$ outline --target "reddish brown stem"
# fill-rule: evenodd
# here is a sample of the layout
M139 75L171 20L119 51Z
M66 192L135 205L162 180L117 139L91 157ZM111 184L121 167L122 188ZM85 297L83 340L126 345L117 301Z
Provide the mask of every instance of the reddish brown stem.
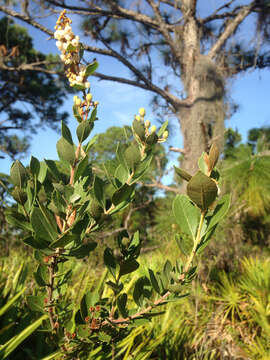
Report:
M48 268L49 274L49 282L47 286L48 302L47 301L48 307L48 314L50 323L52 330L55 330L54 312L53 301L54 280L54 276L55 268L57 264L57 260L56 256L53 256L51 260L51 262Z

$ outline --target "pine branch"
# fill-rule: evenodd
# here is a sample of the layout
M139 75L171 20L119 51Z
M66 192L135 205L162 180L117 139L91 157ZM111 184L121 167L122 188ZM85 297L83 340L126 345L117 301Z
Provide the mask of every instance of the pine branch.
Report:
M59 72L55 70L50 70L43 67L37 65L48 65L46 66L53 65L59 65L62 63L58 62L54 62L40 61L39 62L29 63L30 64L25 63L17 66L8 66L3 63L0 63L0 70L15 71L36 71L51 74L56 74Z
M208 56L212 59L215 57L222 47L230 37L236 30L238 27L244 20L252 11L255 7L256 3L256 0L251 3L251 4L246 6L242 6L235 18L228 22L227 26L226 26L224 31L220 36L216 42L209 51Z
M234 17L236 16L237 12L242 6L239 6L235 7L232 11L221 13L223 14L218 14L219 12L225 8L229 8L232 3L237 0L232 0L218 8L214 13L210 15L205 18L200 20L200 23L204 24L206 23L214 20L227 18Z
M179 4L175 1L167 0L160 0L160 2L168 5L174 8L174 9L178 9L180 10L181 8Z
M146 0L147 2L151 7L155 15L158 20L159 24L159 30L164 37L164 38L169 46L173 54L176 59L179 59L181 54L178 51L177 46L175 42L171 36L166 24L161 14L159 7L159 3L157 3L153 0Z
M25 15L13 10L1 5L0 6L0 11L15 18L19 19L29 24L47 34L53 37L53 31L52 31L48 29L44 26L40 24L33 19Z
M86 15L97 15L115 18L116 19L126 19L141 23L150 27L154 29L159 29L159 24L150 17L148 16L123 7L113 2L110 3L111 10L105 10L99 7L92 4L91 7L87 8L78 6L67 5L64 1L60 4L54 0L47 0L47 3L63 8L70 10L74 13Z
M178 194L182 193L182 191L178 188L165 185L159 182L154 181L154 182L150 184L146 183L141 184L146 187L162 189L163 190L171 192Z

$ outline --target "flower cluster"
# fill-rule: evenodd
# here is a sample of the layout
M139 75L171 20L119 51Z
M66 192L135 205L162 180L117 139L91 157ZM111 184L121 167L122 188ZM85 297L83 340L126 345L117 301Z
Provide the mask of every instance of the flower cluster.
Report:
M80 56L81 46L79 36L75 36L72 30L71 23L73 22L66 15L66 10L63 10L60 15L56 23L54 36L57 41L56 44L58 48L61 52L61 59L67 67L66 74L69 80L71 86L79 85L85 88L89 88L91 84L87 81L87 77L85 76L86 68L85 66L80 64Z
M147 137L152 134L156 132L157 128L155 125L151 126L151 122L149 120L145 120L145 115L146 113L144 108L140 108L139 111L139 115L135 115L135 120L136 120L141 123L144 124L145 132L145 136ZM162 136L158 138L157 142L160 143L165 142L167 139L169 135L168 131L166 130L165 130L162 135Z

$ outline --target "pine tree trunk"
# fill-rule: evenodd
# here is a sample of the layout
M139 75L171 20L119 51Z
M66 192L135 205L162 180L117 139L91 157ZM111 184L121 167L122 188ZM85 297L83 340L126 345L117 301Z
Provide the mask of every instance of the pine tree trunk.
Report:
M190 79L190 85L193 89L191 106L180 110L178 115L181 126L184 144L184 156L180 166L192 174L196 173L197 167L197 161L203 151L208 151L214 141L222 151L223 146L225 113L224 100L224 83L222 77L217 70L215 64L211 63L207 57L200 55L195 65L194 70Z
M197 161L203 151L207 151L214 140L221 149L223 144L225 111L224 110L224 81L221 73L219 72L218 67L207 55L202 55L200 45L200 29L195 17L196 7L196 1L192 0L183 0L183 5L182 9L185 22L182 26L176 27L175 32L175 39L177 43L178 51L178 55L181 71L181 79L183 83L186 96L189 100L190 105L179 109L178 114L184 142L184 156L180 166L192 174L197 171Z

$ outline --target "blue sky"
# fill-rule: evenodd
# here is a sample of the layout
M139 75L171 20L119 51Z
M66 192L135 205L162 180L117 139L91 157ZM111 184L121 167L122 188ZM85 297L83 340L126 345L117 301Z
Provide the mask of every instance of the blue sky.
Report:
M249 71L239 76L228 84L228 90L231 97L239 106L239 110L231 119L226 122L226 126L239 130L245 140L249 129L253 127L270 126L269 86L270 82L270 74L269 70L264 70L260 71ZM147 113L147 117L151 122L155 123L155 117L151 110L150 102L152 95L151 93L138 88L106 81L99 81L94 77L89 79L91 83L91 91L94 97L100 103L98 113L99 121L97 121L93 134L103 132L110 126L121 126L127 124L131 124L134 116L140 107L144 107ZM46 129L33 136L29 156L21 161L25 164L29 164L30 154L40 159L47 158L57 159L56 145L59 135L51 130ZM43 52L57 53L57 49L54 40L48 40L48 36L39 32L28 25L29 34L33 37L35 47ZM109 73L115 72L115 75L119 75L124 76L126 71L117 61L96 56L100 64L100 72L106 73L106 69L110 69ZM168 144L173 146L182 147L182 141L179 126L176 119L168 119L173 122L174 126L170 134ZM8 173L11 163L8 159L0 160L0 172L4 172ZM72 97L69 97L65 103L64 109L71 113L72 103ZM73 133L75 133L76 123L71 114L69 121L69 125ZM57 16L55 19L46 20L46 26L53 29ZM172 154L172 159L177 157ZM248 38L248 30L245 34Z

